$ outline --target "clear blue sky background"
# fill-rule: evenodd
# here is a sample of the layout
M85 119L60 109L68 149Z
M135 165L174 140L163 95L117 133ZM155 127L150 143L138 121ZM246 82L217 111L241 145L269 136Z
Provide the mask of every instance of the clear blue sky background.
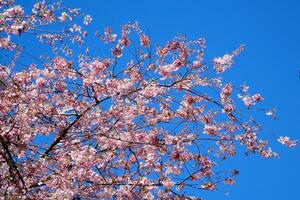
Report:
M131 21L138 21L141 26L150 30L152 41L162 44L178 33L182 33L193 39L204 36L207 41L207 48L206 55L209 60L214 56L220 56L233 50L241 44L245 44L247 48L236 60L236 64L226 76L239 85L245 81L255 91L262 92L268 105L278 108L278 120L274 122L270 120L265 122L268 128L275 131L280 135L288 135L293 138L300 140L300 80L299 76L300 62L300 0L205 0L150 0L121 0L107 1L85 0L73 1L67 0L73 7L81 7L83 12L91 14L94 20L94 26L101 30L110 25L114 30L119 31L121 25ZM226 196L224 191L220 191L203 195L208 199L249 200L280 200L284 199L293 200L300 200L300 190L299 186L300 174L300 147L290 150L274 142L273 149L282 155L280 159L272 159L268 160L253 156L248 157L242 156L227 162L228 166L233 166L241 170L241 174L238 179L237 184L230 189L230 193ZM25 1L28 6L30 1Z

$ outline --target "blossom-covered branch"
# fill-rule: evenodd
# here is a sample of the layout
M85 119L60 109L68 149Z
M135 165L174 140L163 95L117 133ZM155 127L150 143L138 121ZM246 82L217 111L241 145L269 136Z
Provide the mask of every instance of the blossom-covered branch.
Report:
M81 14L79 9L70 9L55 1L51 3L44 1L34 3L31 13L26 13L22 7L9 0L0 0L0 49L10 55L7 62L0 62L0 195L7 199L174 199L200 199L199 195L189 194L190 188L194 191L214 191L223 186L236 184L237 169L228 169L224 166L220 167L222 160L230 158L242 152L236 148L241 145L246 153L256 153L265 158L278 156L259 135L264 129L249 113L260 111L275 118L273 109L263 109L258 105L263 105L263 96L259 93L250 94L248 85L237 86L233 83L222 79L222 75L234 65L234 58L244 50L243 44L232 52L216 58L211 62L204 61L205 42L203 38L190 41L186 37L179 35L164 45L155 48L151 39L136 23L128 23L123 26L119 35L110 28L105 28L104 33L96 32L96 38L100 39L99 44L108 47L107 55L101 57L90 47L84 46L87 34L83 27L92 23L92 16ZM17 37L29 36L34 36L32 40L33 44L44 46L53 51L38 52L38 57L26 49ZM294 147L297 141L281 136L277 141L289 147ZM30 64L21 67L25 55Z

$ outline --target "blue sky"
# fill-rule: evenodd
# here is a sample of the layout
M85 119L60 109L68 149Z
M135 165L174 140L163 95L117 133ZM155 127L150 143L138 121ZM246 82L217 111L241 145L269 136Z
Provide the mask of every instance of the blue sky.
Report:
M92 15L95 23L101 31L105 26L111 26L114 30L118 31L121 25L130 21L138 21L141 26L149 29L152 41L161 44L172 38L178 33L182 33L193 39L200 37L206 37L207 43L206 58L210 59L215 56L220 56L233 50L241 44L246 44L246 50L236 60L236 64L226 76L237 84L245 82L255 91L262 92L268 105L276 107L278 111L278 121L265 121L268 129L276 131L280 135L288 135L293 138L300 140L300 80L298 71L300 66L300 1L294 0L229 0L225 1L217 0L188 0L184 1L174 0L160 0L100 1L86 0L77 2L74 6L80 6L83 11ZM241 172L236 185L231 188L229 195L225 195L226 191L221 191L209 194L205 193L206 199L251 200L265 200L300 199L299 183L300 175L300 152L299 148L291 150L275 143L272 148L280 154L282 158L268 160L253 156L248 157L242 156L228 162L228 165L239 168Z
M278 120L274 122L270 120L265 122L268 129L276 131L280 135L288 135L292 138L300 140L300 100L300 79L299 75L300 63L300 1L296 0L229 0L225 1L217 0L188 0L184 1L174 0L131 0L126 1L122 0L108 1L85 0L73 1L66 1L74 7L81 7L84 12L92 15L94 22L93 26L97 26L99 30L103 30L105 26L111 26L114 30L119 31L121 25L131 21L138 21L142 28L148 28L153 42L162 44L171 39L178 33L186 35L191 39L196 39L200 37L205 37L207 41L206 59L211 59L215 56L220 56L233 50L241 44L246 44L246 50L236 60L236 64L225 77L240 85L245 81L251 87L253 92L257 91L262 93L268 105L278 108ZM229 195L225 195L226 190L209 194L205 193L206 199L251 200L261 200L270 199L274 200L289 199L293 200L300 199L299 184L300 175L299 171L300 167L300 148L290 150L274 142L273 149L281 155L281 159L272 159L268 160L253 156L248 157L240 156L228 162L228 166L233 166L241 170L241 174L238 179L237 184L230 189Z

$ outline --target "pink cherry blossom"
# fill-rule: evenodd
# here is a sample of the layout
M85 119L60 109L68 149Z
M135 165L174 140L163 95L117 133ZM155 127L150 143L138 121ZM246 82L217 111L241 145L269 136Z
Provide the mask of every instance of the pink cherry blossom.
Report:
M141 39L141 46L149 47L150 45L150 40L148 36L147 35L143 35L143 37L142 35L140 41Z
M204 129L204 133L207 134L212 135L216 135L218 130L220 129L215 125L209 125L205 124Z
M216 69L217 73L222 73L226 71L226 70L230 68L233 63L232 58L234 57L231 55L226 54L226 55L222 56L224 57L219 57L214 59L215 71Z
M297 144L297 140L290 140L290 138L286 136L281 136L276 140L279 142L284 145L288 145L287 146L292 148L296 146Z
M203 183L201 186L203 189L212 191L216 189L216 185L210 182L205 182L207 183Z
M77 8L69 8L61 1L36 1L29 10L13 1L0 1L0 47L3 54L12 56L0 63L0 194L4 199L186 199L200 198L201 190L215 191L222 187L235 184L239 171L226 168L222 160L228 159L242 152L247 154L254 153L264 158L279 157L271 148L267 140L274 138L266 134L255 117L257 112L262 111L274 118L275 109L255 107L264 99L260 93L249 93L249 86L238 87L221 75L234 64L233 59L243 50L243 46L221 57L214 58L213 63L201 63L204 59L205 39L190 40L180 34L161 46L155 44L136 22L123 25L119 35L113 32L111 28L106 28L103 34L96 33L99 42L90 46L89 37L94 37L86 26L92 22L92 17ZM277 141L289 147L296 147L297 141L281 136ZM24 43L33 45L23 49ZM195 197L187 195L193 190Z

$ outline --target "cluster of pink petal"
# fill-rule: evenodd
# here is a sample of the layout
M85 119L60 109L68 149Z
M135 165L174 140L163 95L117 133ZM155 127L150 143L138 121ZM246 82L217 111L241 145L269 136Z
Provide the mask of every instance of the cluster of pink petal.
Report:
M97 35L106 43L113 46L109 56L100 58L91 56L85 52L71 58L72 46L63 49L69 52L68 56L58 54L33 62L27 69L18 71L13 67L18 64L0 65L0 195L8 199L171 199L193 198L185 195L185 191L192 188L215 191L220 183L231 185L235 183L236 171L226 170L218 171L216 167L223 160L236 155L236 146L240 144L245 147L247 153L257 153L266 158L277 156L259 136L260 129L252 118L243 118L235 109L234 98L235 90L231 83L224 84L219 74L229 68L233 63L232 59L240 52L240 48L232 53L214 60L215 73L205 77L208 67L201 65L204 46L203 40L189 41L183 36L179 36L156 50L155 55L150 55L151 42L136 23L124 25L119 39L108 27L102 35ZM71 20L80 13L77 9L68 9L58 4L49 5L42 1L34 4L30 22L23 24L18 20L11 19L4 21L5 28L0 30L6 34L0 40L0 50L9 50L14 38L8 35L18 33L22 36L31 27ZM72 33L58 34L38 34L41 41L54 49L58 41L75 40L81 44L86 31L77 24L72 24L68 30ZM8 17L19 17L25 15L22 7L7 5L3 12ZM239 96L248 108L263 99L260 94L250 95L246 93ZM281 136L277 141L293 148L297 142ZM127 53L126 48L137 48L133 59ZM85 14L84 24L89 24L92 18ZM132 33L136 34L138 42L132 43ZM217 90L217 94L204 91Z
M296 146L297 144L297 140L290 140L290 138L286 136L281 136L278 138L278 142L279 142L284 145L287 145L288 147L292 147L291 148Z
M214 59L214 63L215 69L217 73L222 73L224 72L232 66L233 62L232 60L233 56L233 55L226 54L226 55L222 56L224 57L219 57Z
M176 72L183 64L183 62L179 60L177 60L172 63L173 64L168 64L164 66L160 66L159 69L159 73L162 77L162 80L168 78L173 77L172 74L172 72Z
M243 102L246 107L249 108L254 105L258 102L262 101L263 100L263 96L262 98L261 94L258 93L253 95L252 96L248 94L243 95L245 96L238 94L239 97Z

